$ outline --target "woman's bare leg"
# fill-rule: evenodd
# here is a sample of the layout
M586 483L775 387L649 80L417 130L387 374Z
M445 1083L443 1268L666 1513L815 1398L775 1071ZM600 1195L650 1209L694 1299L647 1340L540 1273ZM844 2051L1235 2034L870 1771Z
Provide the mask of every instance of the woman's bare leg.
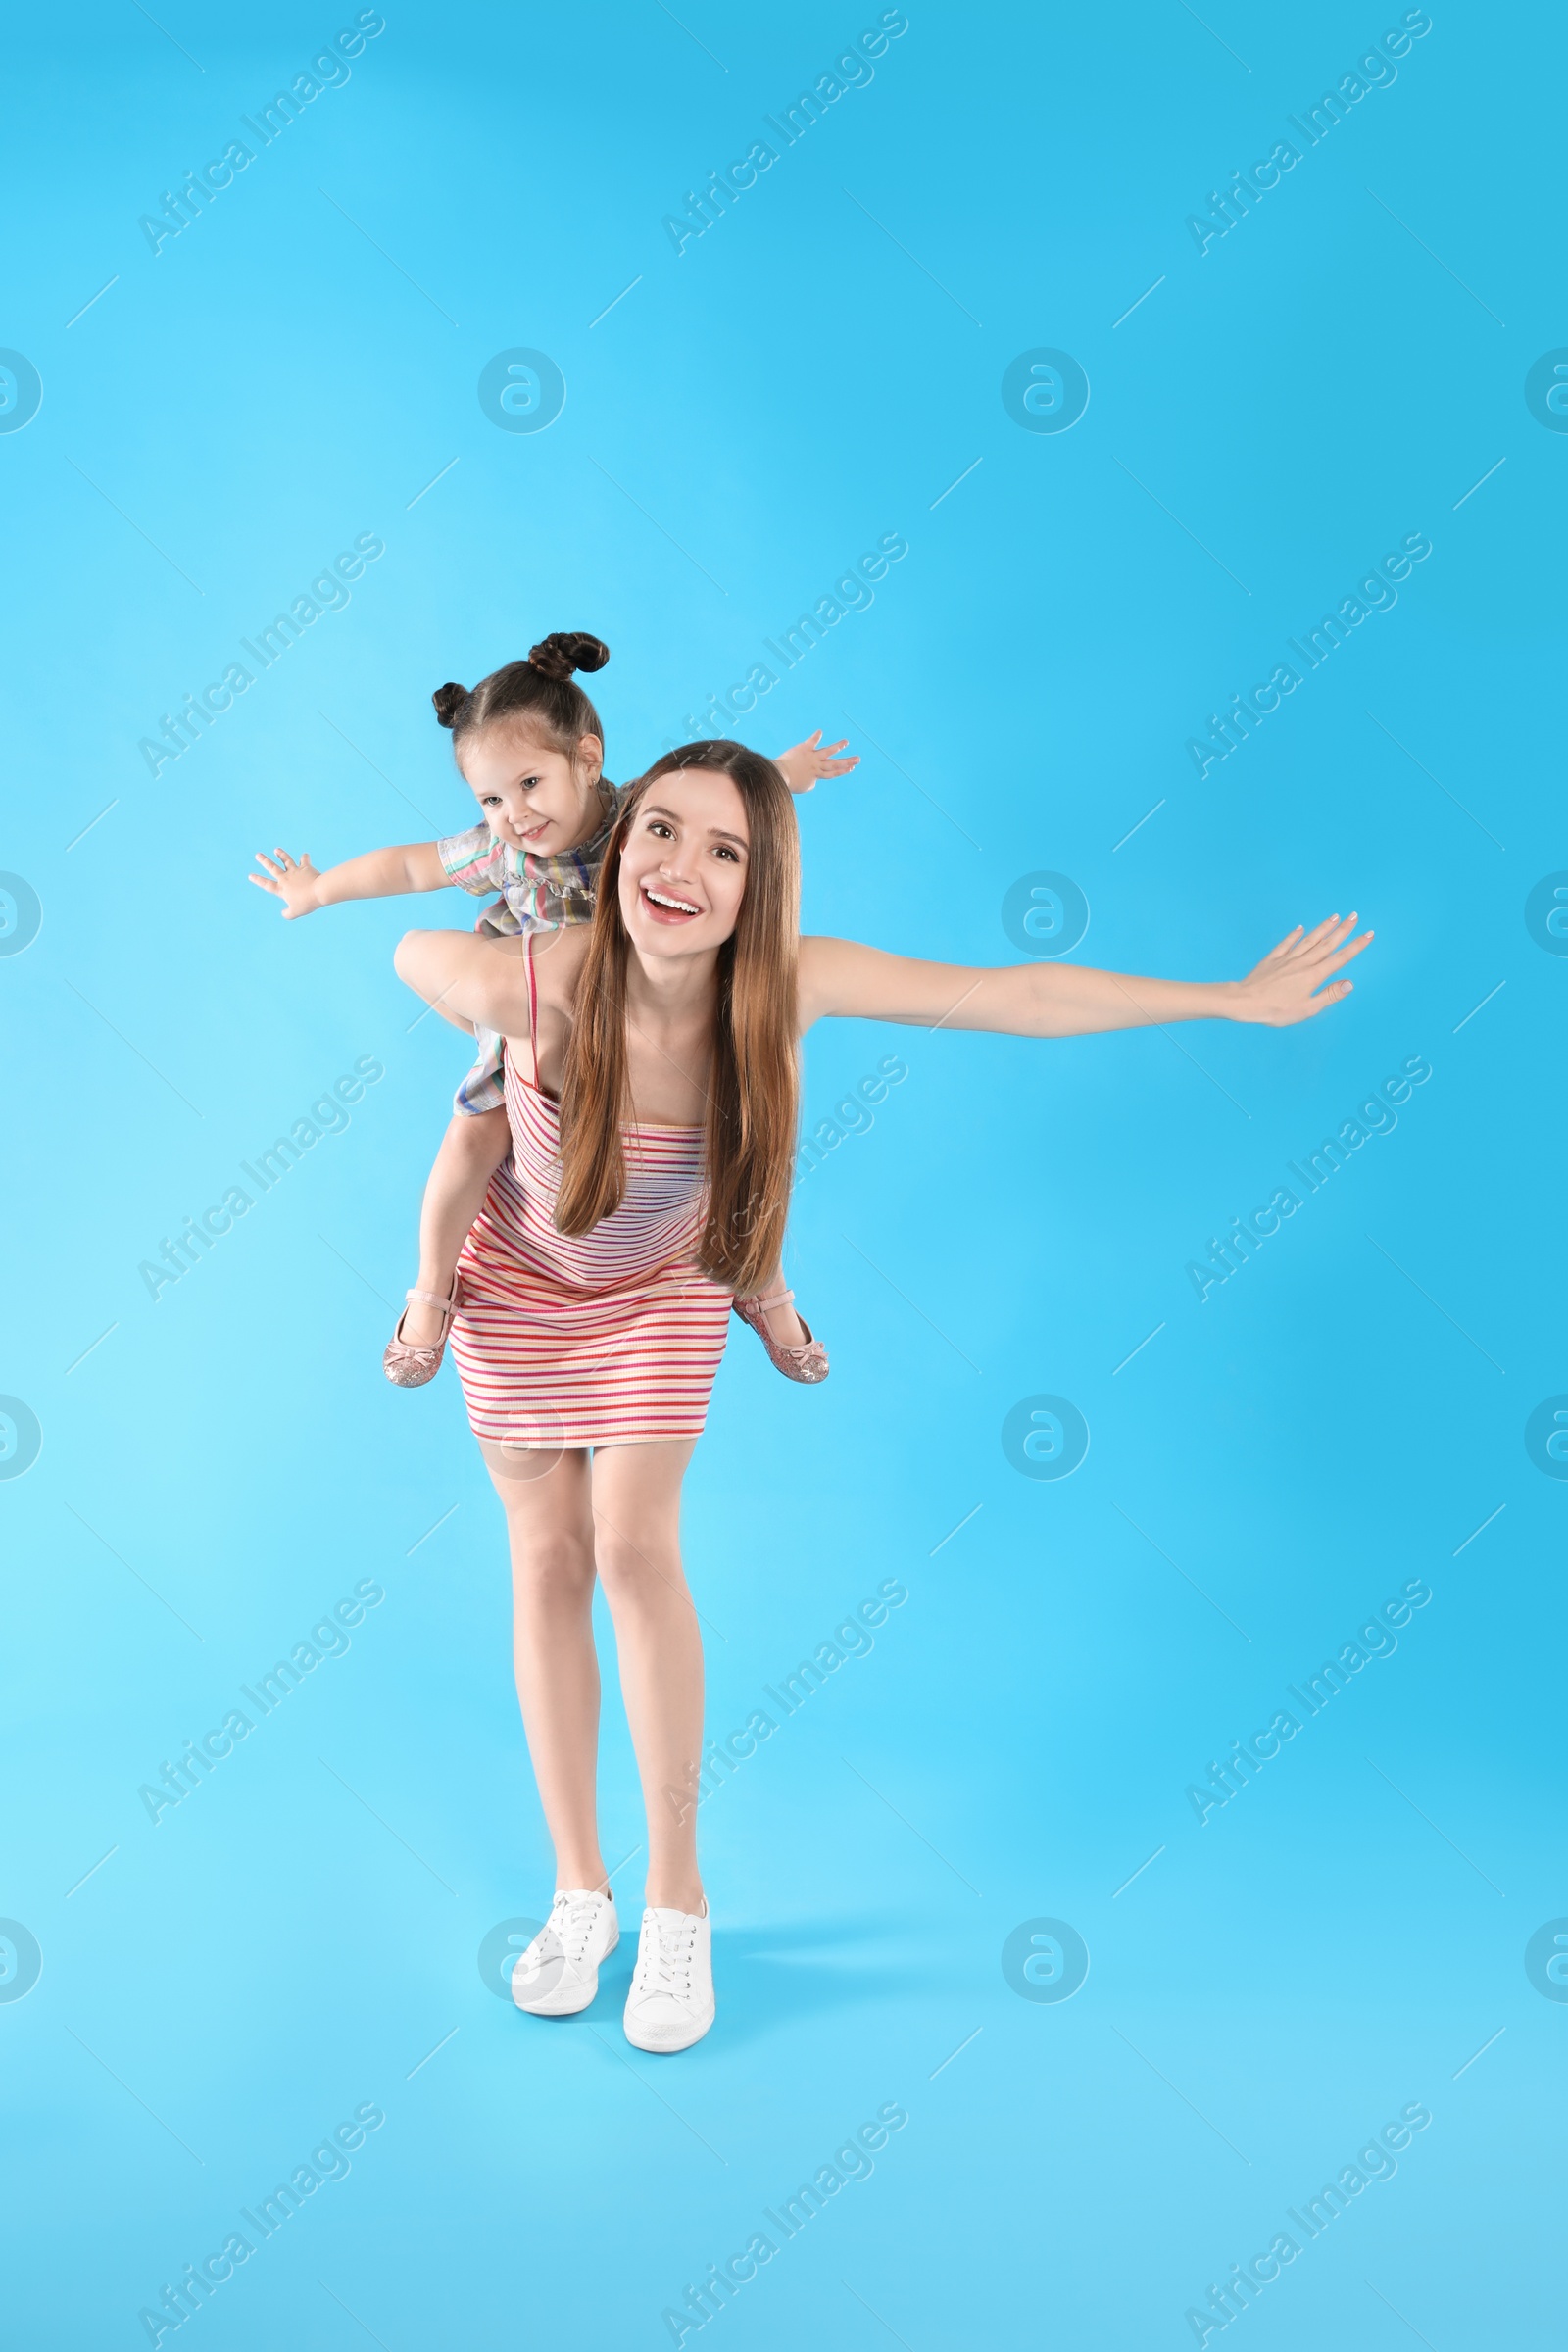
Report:
M603 1889L607 1877L597 1835L596 1785L600 1681L592 1625L595 1550L588 1456L583 1450L508 1454L493 1444L480 1444L505 1509L513 1563L514 1672L532 1765L556 1856L556 1887Z
M510 1127L506 1110L498 1108L476 1114L455 1113L439 1147L423 1196L419 1233L419 1266L416 1287L445 1298L449 1294L463 1243L481 1208L492 1177L510 1150ZM402 1336L410 1346L435 1346L442 1332L439 1310L416 1299L408 1304Z
M616 1633L622 1694L639 1766L648 1823L647 1903L655 1907L700 1913L704 1899L696 1853L697 1788L703 1734L703 1655L699 1621L683 1575L679 1546L680 1483L696 1440L686 1440L601 1446L593 1453L592 1490L595 1557Z

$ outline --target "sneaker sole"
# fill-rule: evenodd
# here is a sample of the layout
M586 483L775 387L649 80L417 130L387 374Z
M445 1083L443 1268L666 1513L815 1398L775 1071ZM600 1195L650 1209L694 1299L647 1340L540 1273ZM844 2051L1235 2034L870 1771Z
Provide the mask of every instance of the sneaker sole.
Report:
M514 1985L512 1992L513 2003L523 2013L541 2016L567 2016L577 2014L591 2005L598 1993L598 1970L615 1949L619 1939L617 1935L615 1941L611 1944L594 1971L592 1979L585 1989L579 1986L564 1994L557 1992L545 1993L535 2000L519 1999Z

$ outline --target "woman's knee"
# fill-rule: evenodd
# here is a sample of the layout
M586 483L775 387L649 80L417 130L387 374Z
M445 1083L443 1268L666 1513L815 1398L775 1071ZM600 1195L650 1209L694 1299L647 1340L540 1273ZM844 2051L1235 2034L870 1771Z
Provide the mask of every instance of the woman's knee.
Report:
M518 1530L514 1533L513 1548L514 1582L518 1593L538 1598L582 1597L591 1592L596 1572L594 1549L586 1536L563 1531L535 1532Z
M688 1599L677 1544L649 1538L639 1544L610 1529L601 1520L595 1531L595 1558L599 1577L611 1605L620 1598L636 1603L653 1598L667 1598L673 1594Z

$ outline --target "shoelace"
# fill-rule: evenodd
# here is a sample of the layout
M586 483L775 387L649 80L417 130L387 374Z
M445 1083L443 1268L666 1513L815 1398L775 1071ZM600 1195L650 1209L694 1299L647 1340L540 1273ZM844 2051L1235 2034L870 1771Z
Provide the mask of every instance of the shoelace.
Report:
M640 1991L666 1991L679 2001L691 1998L697 1922L692 1921L673 1931L656 1920L652 1950L647 1953L645 1965L639 1968Z
M597 1920L599 1906L591 1902L572 1902L562 1896L553 1905L549 1928L567 1962L575 1966L583 1959Z

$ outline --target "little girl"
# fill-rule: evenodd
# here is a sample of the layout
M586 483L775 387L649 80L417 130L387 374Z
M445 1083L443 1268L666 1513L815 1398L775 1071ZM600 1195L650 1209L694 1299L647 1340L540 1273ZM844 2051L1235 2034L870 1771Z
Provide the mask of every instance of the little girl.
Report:
M621 797L603 775L604 732L600 716L572 673L601 669L610 650L591 634L556 633L468 690L449 682L432 696L437 718L454 733L454 756L483 813L483 822L447 839L372 851L322 872L277 848L248 879L282 900L285 920L335 903L456 886L481 898L500 893L474 926L490 936L547 932L592 919L599 871ZM475 1027L479 1057L457 1091L455 1110L426 1184L420 1220L418 1279L382 1359L388 1380L411 1388L433 1379L442 1359L457 1298L457 1257L510 1146L499 1034ZM792 1379L815 1383L828 1375L826 1351L798 1316L776 1271L756 1297L735 1300L735 1311L758 1332L777 1368ZM793 793L853 769L858 759L834 757L844 745L821 748L821 729L776 760Z

